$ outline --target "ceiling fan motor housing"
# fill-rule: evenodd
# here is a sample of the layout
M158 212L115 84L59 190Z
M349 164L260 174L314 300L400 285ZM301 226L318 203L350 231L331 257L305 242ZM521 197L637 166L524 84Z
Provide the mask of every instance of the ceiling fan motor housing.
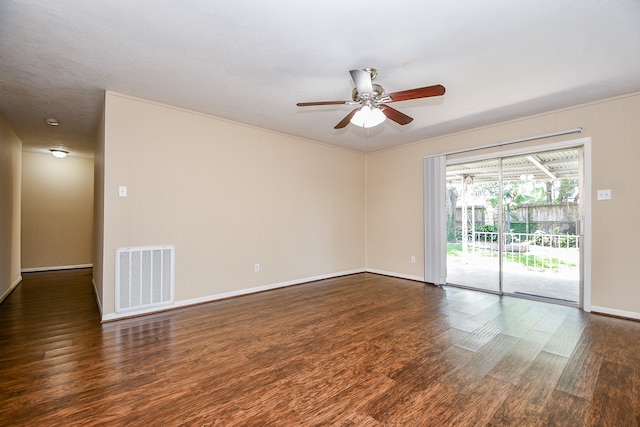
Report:
M373 90L373 99L377 99L383 95L384 93L384 88L381 86L377 84L372 84ZM363 100L364 96L362 96L358 93L357 88L354 88L352 92L352 99L357 102L359 102ZM367 96L370 94L362 94Z

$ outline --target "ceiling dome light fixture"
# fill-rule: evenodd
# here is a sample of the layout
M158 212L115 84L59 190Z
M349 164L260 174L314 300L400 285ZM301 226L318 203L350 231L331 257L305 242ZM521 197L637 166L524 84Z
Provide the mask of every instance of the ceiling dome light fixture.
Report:
M353 115L350 121L353 125L360 127L366 128L370 128L378 125L382 123L386 120L386 116L379 107L372 107L365 105Z
M69 153L69 152L64 150L58 149L51 149L49 150L53 156L59 159L66 157Z
M45 123L50 126L59 126L59 122L57 119L53 118L47 118L46 120L45 118Z

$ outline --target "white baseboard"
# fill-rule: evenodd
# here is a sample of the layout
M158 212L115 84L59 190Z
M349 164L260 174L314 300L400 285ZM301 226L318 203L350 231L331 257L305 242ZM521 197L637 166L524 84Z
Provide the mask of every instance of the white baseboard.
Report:
M626 311L609 308L605 307L595 306L591 305L591 313L597 313L609 315L631 319L640 320L640 313Z
M173 309L186 307L214 301L271 290L316 281L366 272L415 281L424 282L424 278L420 276L416 276L374 269L358 269L336 273L316 276L268 285L212 295L193 299L178 301L170 305L123 313L114 313L103 315L103 309L97 293L95 282L92 279L92 284L100 313L102 322L113 321L148 314L156 313ZM640 320L640 313L626 311L597 306L591 306L591 312L638 320ZM21 276L4 295L0 299L0 303L22 280Z
M398 273L394 272L390 272L381 270L373 269L367 269L366 272L388 276L411 280L414 281L424 282L424 277L420 276L415 276Z
M17 286L21 283L22 279L22 276L19 276L7 290L1 297L0 295L0 303L2 303L10 294L15 288Z
M211 295L192 299L177 301L172 304L140 310L132 311L121 313L112 313L101 316L103 322L112 321L137 316L154 313L206 303L229 298L256 293L281 288L302 284L315 281L350 275L365 272L365 269L354 270L310 277L272 284L251 288Z
M47 267L42 267L24 268L20 271L23 273L36 272L52 271L63 270L75 269L92 268L94 264L81 264L79 265L53 266Z

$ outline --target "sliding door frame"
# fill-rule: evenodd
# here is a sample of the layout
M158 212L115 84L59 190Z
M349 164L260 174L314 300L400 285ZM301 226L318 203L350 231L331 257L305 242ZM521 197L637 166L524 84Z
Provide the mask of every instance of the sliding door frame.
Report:
M469 149L464 152L469 154L458 157L462 152L441 153L447 157L446 165L471 162L490 159L525 155L540 152L582 147L583 151L583 160L582 169L584 194L580 194L581 199L583 223L579 234L582 239L583 254L581 265L582 269L579 306L585 311L591 312L591 254L592 250L591 233L591 201L592 197L591 182L591 137L585 137L557 142L533 144L528 143L524 146L518 146L485 152L486 147L481 147L477 149ZM445 235L445 242L435 242L435 246L446 245L446 232L428 234L425 226L425 253L431 253L430 248L434 247L433 239ZM436 205L436 201L428 200L428 195L425 190L425 223L427 214L426 205ZM446 205L439 200L442 212L441 217L445 218ZM425 157L425 189L427 176L427 161L429 157ZM427 263L425 258L425 277L429 277L426 270ZM454 159L448 159L452 154L458 154ZM441 171L443 182L446 169ZM445 229L447 224L442 221L441 226Z

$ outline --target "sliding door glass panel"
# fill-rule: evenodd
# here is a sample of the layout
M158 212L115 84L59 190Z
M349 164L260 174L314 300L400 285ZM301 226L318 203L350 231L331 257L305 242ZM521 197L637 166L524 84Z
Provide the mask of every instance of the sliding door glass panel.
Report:
M524 156L503 158L502 163L503 189L502 194L503 219L502 247L502 289L504 293L539 297L571 303L579 303L580 275L580 254L579 233L581 221L579 199L581 160L581 150L577 148L550 152L536 153Z
M500 184L499 186L500 159L459 164L448 165L446 175L447 179L446 194L447 220L447 283L496 292L500 292L500 251L498 226L500 218L499 201Z

